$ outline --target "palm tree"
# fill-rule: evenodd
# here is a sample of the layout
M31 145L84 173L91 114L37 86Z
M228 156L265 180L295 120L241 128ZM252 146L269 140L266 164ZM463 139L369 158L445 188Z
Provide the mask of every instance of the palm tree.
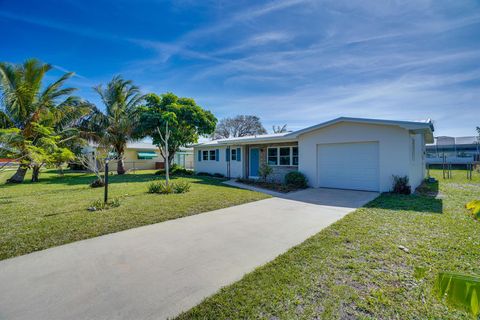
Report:
M133 81L125 80L120 76L115 76L104 89L101 84L93 89L100 95L102 101L105 106L105 114L97 110L88 125L91 129L91 132L97 133L93 137L96 142L102 147L114 150L118 159L117 168L117 174L125 174L123 158L127 142L133 139L135 128L138 122L138 116L137 107L144 97L137 86L133 85Z
M4 154L14 158L20 163L16 173L6 182L17 183L23 182L27 170L32 166L37 178L39 170L43 164L38 159L48 155L49 150L45 150L46 146L57 148L61 141L63 132L72 136L72 131L67 128L67 123L71 123L75 117L79 117L87 112L88 106L79 98L71 96L75 88L63 88L64 83L75 73L66 73L57 80L44 88L43 81L46 73L52 69L51 64L45 64L35 59L29 59L22 64L0 63L0 90L1 94L0 113L0 154ZM55 129L62 129L56 133Z

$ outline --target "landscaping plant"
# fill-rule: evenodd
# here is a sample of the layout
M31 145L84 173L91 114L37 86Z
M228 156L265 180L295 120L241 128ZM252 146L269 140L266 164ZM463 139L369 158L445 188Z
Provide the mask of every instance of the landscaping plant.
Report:
M285 184L289 186L292 186L299 189L307 187L307 183L308 181L304 174L298 171L293 171L286 174L284 180L285 178Z
M189 191L190 191L191 186L190 183L189 183L185 181L180 181L172 184L172 187L174 191L174 193L180 194L181 193L185 193Z
M102 200L94 200L88 208L89 211L93 211L106 210L111 208L115 208L120 206L120 199L118 198L113 198L112 200L106 203Z
M190 183L182 181L169 183L168 184L164 181L152 181L148 186L148 193L167 194L176 194L185 193L189 191L190 189Z
M438 275L436 282L437 292L440 298L445 300L450 306L470 312L475 320L480 314L480 277L446 272L443 272Z
M267 164L266 163L262 163L259 169L259 174L261 178L264 182L267 182L267 177L271 175L273 171L272 167L271 167Z
M177 164L173 164L170 169L169 173L172 175L183 176L190 176L194 175L194 171L189 169L184 168L180 166ZM165 175L166 171L165 169L160 169L155 172L155 175Z
M480 200L475 200L471 201L466 204L466 208L471 211L472 214L475 219L479 219L480 221Z
M411 187L409 184L409 180L408 176L401 176L393 175L393 185L392 192L394 193L407 195L411 194Z

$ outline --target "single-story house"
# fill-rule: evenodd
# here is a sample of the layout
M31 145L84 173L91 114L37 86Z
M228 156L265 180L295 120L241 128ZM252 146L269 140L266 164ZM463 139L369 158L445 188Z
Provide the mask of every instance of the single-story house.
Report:
M293 132L214 140L194 146L195 159L194 168L196 172L219 173L232 178L258 178L261 164L268 164L273 170L270 180L283 181L285 174L292 171L299 171L307 177L309 186L316 187L362 190L383 192L390 191L392 187L392 175L407 176L413 189L420 185L426 175L425 164L425 144L433 142L433 125L431 121L401 121L342 117Z
M127 171L132 170L140 170L155 169L159 167L163 167L163 158L160 154L158 147L150 142L128 142L123 156L125 168ZM173 163L188 169L193 169L193 148L181 148L174 156ZM95 152L97 146L93 143L83 149L83 153L90 153ZM111 161L110 166L110 170L116 170L116 161Z

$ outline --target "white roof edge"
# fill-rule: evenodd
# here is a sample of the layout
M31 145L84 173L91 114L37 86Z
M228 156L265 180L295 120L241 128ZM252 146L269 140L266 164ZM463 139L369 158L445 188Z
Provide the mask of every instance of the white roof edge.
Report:
M396 120L376 119L364 118L344 117L340 117L319 124L282 135L275 136L269 135L251 137L247 137L224 139L211 141L194 145L193 147L207 146L230 145L234 144L239 145L255 142L268 142L272 141L281 142L286 142L295 141L301 135L308 132L329 126L341 122L351 122L372 124L397 126L409 130L426 130L425 134L428 141L433 140L433 135L434 127L431 119L420 121L408 121Z
M376 119L362 118L344 117L340 117L334 119L290 133L285 137L297 137L302 134L325 127L338 123L343 122L350 122L363 123L385 125L389 125L398 126L409 130L418 129L427 129L433 132L434 128L431 119L428 119L424 121L406 121L394 120Z
M255 143L272 142L289 142L296 141L296 137L285 138L285 136L273 137L267 137L257 136L256 138L242 139L226 139L221 141L217 140L197 144L192 146L195 147L206 146L204 147L212 146L216 146L235 145L239 145Z

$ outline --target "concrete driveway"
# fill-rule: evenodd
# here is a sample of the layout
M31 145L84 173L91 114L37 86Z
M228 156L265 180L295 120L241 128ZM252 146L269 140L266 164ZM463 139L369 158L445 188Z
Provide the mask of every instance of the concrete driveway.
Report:
M174 316L192 307L224 286L241 279L243 275L262 265L336 221L357 207L375 198L379 194L367 192L320 189L309 189L282 197L277 197L120 232L53 248L11 259L0 261L0 319L162 319Z

